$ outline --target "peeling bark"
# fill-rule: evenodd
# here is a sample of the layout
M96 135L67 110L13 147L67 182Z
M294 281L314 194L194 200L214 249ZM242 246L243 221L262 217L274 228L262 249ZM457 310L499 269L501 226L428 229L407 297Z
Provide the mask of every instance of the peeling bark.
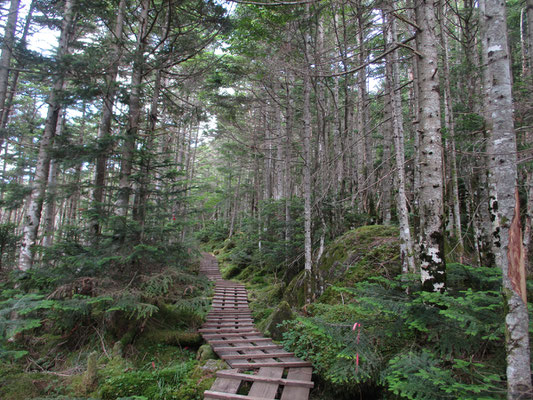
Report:
M493 249L496 263L502 270L503 286L507 304L506 329L507 373L507 396L509 400L521 399L530 397L532 389L531 381L528 315L525 293L525 275L521 233L517 178L517 146L514 128L511 77L507 40L507 32L505 3L497 0L481 0L480 5L480 19L482 31L482 53L485 66L484 81L484 101L486 124L489 140L489 205L492 221Z
M430 0L416 0L416 20L420 30L416 35L417 49L421 55L418 59L419 95L419 120L418 131L420 138L420 238L420 259L421 277L423 288L430 291L444 291L446 287L443 226L442 144L440 112L439 77L437 47L437 38L433 29L436 25L435 10L437 6L436 1Z

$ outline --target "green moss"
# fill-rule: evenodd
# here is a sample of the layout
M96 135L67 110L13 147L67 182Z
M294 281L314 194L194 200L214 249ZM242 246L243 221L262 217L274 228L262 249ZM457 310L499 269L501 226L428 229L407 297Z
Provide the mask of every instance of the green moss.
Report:
M283 296L283 300L294 306L302 306L305 302L306 298L305 293L306 286L305 285L305 274L302 270L298 275L294 277L287 287Z
M269 317L262 322L259 326L259 329L267 335L271 337L275 340L281 340L284 332L286 332L286 327L278 327L278 325L287 320L293 320L295 317L289 305L286 301L282 301L278 306L275 311L271 313Z
M200 361L205 361L210 359L214 359L218 358L212 348L209 344L205 344L199 347L196 357L196 359Z
M58 377L50 374L45 374L33 372L25 372L8 364L4 364L0 369L0 398L7 400L24 400L51 394L57 394L56 389L61 386L60 381Z
M370 225L361 227L347 232L327 246L318 266L318 273L323 286L344 280L347 286L376 275L395 276L400 272L399 247L399 232L397 227L393 226Z
M143 335L139 340L139 345L144 345L152 343L159 343L176 346L189 346L198 347L203 341L199 333L195 331L168 329L159 329L155 330L152 330L143 334Z
M232 264L227 265L229 266L224 267L221 269L222 277L225 279L231 279L239 275L243 268L244 267Z

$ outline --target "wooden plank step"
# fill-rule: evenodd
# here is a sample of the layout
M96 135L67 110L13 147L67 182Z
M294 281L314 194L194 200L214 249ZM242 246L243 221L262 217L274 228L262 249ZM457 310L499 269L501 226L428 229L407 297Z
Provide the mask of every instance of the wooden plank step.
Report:
M279 385L276 383L256 381L253 383L248 396L253 397L260 397L272 399L274 398L278 390ZM261 368L258 373L259 375L274 378L282 378L284 368Z
M245 369L251 369L265 367L282 367L286 368L299 367L310 367L313 365L309 362L305 361L297 361L275 362L266 362L263 361L255 363L232 363L232 368Z
M257 330L249 328L202 328L198 330L198 332L203 333L240 333L241 335L245 334L256 333L260 333Z
M215 352L216 351L225 351L232 350L236 351L257 350L267 350L272 349L274 350L283 348L283 346L274 344L270 345L266 345L248 346L241 346L229 347L231 346L214 347Z
M298 386L288 386L284 388L281 398L283 400L308 399L310 387ZM312 377L312 368L290 368L287 377L288 380L300 380L311 381Z
M273 342L271 338L259 337L257 338L238 339L218 340L209 340L210 344L214 345L218 344L237 343L259 342Z
M270 400L273 398L269 397L269 398L253 396L233 394L218 392L208 390L204 392L204 399L230 400Z
M258 375L252 375L234 372L234 370L224 370L216 372L216 376L225 378L230 379L236 379L244 381L256 381L276 383L283 386L292 386L312 388L314 387L314 383L312 381L291 379L274 378ZM307 368L301 368L304 369L309 369Z
M207 333L202 335L205 339L209 341L209 339L215 339L223 337L238 337L247 336L260 335L262 334L258 331L254 332L256 333ZM247 340L250 341L254 341L252 340Z
M205 323L202 327L202 329L227 329L232 328L237 329L246 328L250 328L254 327L254 323L240 323L236 322L228 323L219 323L213 322L211 323Z
M295 353L291 353L285 352L286 353L278 352L280 353L276 353L266 354L268 353L260 354L241 354L221 356L224 360L250 359L255 360L255 359L274 358L293 357ZM217 350L215 347L214 351L217 352Z
M209 316L206 320L206 322L220 321L225 322L237 321L238 322L246 321L253 322L253 320L251 317L247 317L239 316L230 317L218 316L220 317L213 316Z

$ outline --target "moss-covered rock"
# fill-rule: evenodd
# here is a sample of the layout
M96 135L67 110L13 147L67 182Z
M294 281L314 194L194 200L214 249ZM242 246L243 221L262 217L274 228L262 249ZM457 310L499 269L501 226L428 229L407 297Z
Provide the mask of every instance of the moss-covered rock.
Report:
M312 293L320 295L325 294L321 301L336 300L338 295L327 290L328 286L342 281L342 286L351 286L355 283L365 280L373 276L384 276L393 277L400 273L401 269L399 242L399 229L394 226L368 225L349 231L332 242L327 246L318 264L315 268ZM302 270L288 285L283 298L290 304L300 306L305 304L306 284L304 272Z
M271 337L275 340L281 340L285 329L281 327L278 327L278 325L287 320L293 320L295 317L289 305L286 301L282 301L271 315L263 321L259 327L265 334Z
M287 286L283 296L283 300L294 306L302 306L305 302L306 298L305 294L306 292L305 277L305 272L301 271L298 275L295 276Z
M353 282L361 281L371 275L384 274L396 275L399 271L399 231L397 227L393 226L370 225L361 227L347 232L328 245L321 259L317 269L322 281L326 283L330 283L344 277L349 270Z
M212 348L209 344L205 344L201 346L200 347L197 352L196 359L200 361L205 361L211 359L216 359L218 358Z

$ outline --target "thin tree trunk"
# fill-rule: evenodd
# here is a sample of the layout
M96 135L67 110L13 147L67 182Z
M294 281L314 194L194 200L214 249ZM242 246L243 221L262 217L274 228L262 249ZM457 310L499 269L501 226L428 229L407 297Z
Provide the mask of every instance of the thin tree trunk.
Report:
M120 173L118 198L116 204L117 208L116 212L118 216L126 217L128 213L130 198L132 187L131 175L133 168L133 162L136 139L138 135L141 112L141 97L144 60L145 45L147 40L146 33L148 25L148 14L150 6L150 0L143 0L141 4L141 13L139 23L139 29L132 71L130 96L129 97L129 109L128 124L123 145Z
M444 291L446 283L444 250L443 203L442 170L443 170L441 145L442 147L440 112L439 79L438 69L437 38L433 29L436 25L435 11L436 5L434 0L416 0L416 21L420 29L417 35L417 49L422 56L418 58L419 90L419 110L420 120L418 128L420 139L420 211L421 215L420 236L420 264L422 285L425 290L432 291Z
M391 98L392 125L394 140L398 190L397 197L397 210L400 232L400 249L403 273L415 273L415 264L413 244L409 222L409 217L407 203L406 188L404 138L403 120L401 98L401 93L399 87L399 76L398 51L394 51L387 57L387 76L390 80ZM393 15L389 14L390 24L390 32L387 38L387 44L390 45L397 41L397 37L396 22ZM394 2L391 1L388 7L388 11L392 13Z
M21 243L18 269L25 271L31 268L33 261L33 247L36 243L37 236L48 178L50 159L50 152L54 137L59 113L61 106L60 94L62 93L65 76L58 73L51 92L47 101L49 105L44 130L39 145L39 150L32 189L28 201L28 211L24 222L23 235ZM57 59L60 60L68 53L68 44L74 18L74 0L66 0L64 7L62 26L57 54Z
M456 153L455 132L455 121L453 113L449 69L448 42L445 27L446 4L441 3L440 34L440 39L442 51L442 57L444 92L444 121L446 125L448 136L448 156L450 163L451 193L453 216L453 235L457 241L456 252L461 263L463 260L463 254L464 246L462 234L458 178Z
M52 246L54 240L55 230L56 203L57 189L57 180L59 171L58 164L55 160L51 160L50 165L47 187L46 205L45 210L43 233L43 247L47 248ZM62 132L65 122L63 112L60 112L56 129L56 136L60 136Z
M493 223L493 247L496 263L502 270L504 293L507 302L506 329L507 371L507 398L511 400L529 398L532 393L526 288L526 279L520 219L520 206L517 179L517 147L514 129L511 75L508 50L505 3L498 0L480 0L480 17L482 33L482 54L486 70L484 74L484 98L486 126L489 136L489 182L490 200L489 207Z
M121 0L118 7L117 16L113 33L114 38L111 50L111 60L112 64L109 72L106 78L106 92L103 100L102 113L98 129L98 141L102 147L96 159L94 179L94 188L92 198L94 212L94 216L90 223L90 229L92 238L96 241L100 232L100 221L103 211L102 207L103 203L105 183L107 158L108 158L109 144L106 143L111 132L111 128L113 113L113 109L117 88L117 81L119 62L120 62L121 46L120 42L122 38L123 31L126 0Z
M6 100L8 93L8 84L11 61L15 39L16 23L17 23L20 0L11 0L10 6L7 17L2 45L2 49L0 57L0 121L3 120L3 115L8 113L8 109L6 106ZM0 135L0 149L3 144L3 137Z
M303 154L303 186L304 208L304 245L305 263L304 268L306 276L307 285L306 302L310 302L312 295L312 287L311 283L312 277L312 218L312 205L311 168L312 164L311 155L311 140L312 134L310 97L311 93L311 80L309 74L310 57L309 48L311 44L310 41L309 33L305 33L305 67L303 79L303 130L302 134ZM309 4L306 4L306 15L309 19Z

